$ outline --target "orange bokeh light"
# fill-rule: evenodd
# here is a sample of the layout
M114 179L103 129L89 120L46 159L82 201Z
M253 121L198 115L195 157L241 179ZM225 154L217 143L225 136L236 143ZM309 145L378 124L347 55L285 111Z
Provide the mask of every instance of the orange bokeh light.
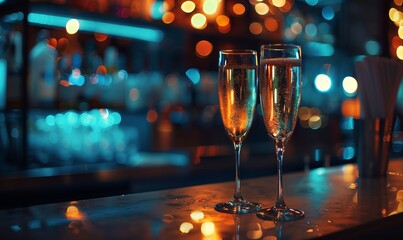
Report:
M162 16L162 20L165 24L169 24L172 23L175 19L175 14L172 12L167 12Z
M154 109L150 109L147 113L146 117L147 121L151 123L155 123L158 119L158 114Z
M94 33L94 35L95 39L99 42L101 42L105 41L108 37L108 35L100 33Z
M240 15L244 14L245 10L245 6L244 5L240 3L237 3L233 5L232 9L234 13L234 14L239 15Z
M209 41L205 40L200 40L196 45L196 54L200 57L206 57L212 52L213 48L213 46Z
M357 97L357 99L348 99L343 102L341 108L343 117L352 117L356 119L359 119L360 117L361 108L360 107L360 101Z
M265 27L268 31L273 32L277 31L279 26L278 27L278 23L277 20L271 17L267 17L264 22Z
M230 22L230 20L227 16L223 15L218 15L220 16L217 16L216 20L217 24L221 27L223 27L227 26Z

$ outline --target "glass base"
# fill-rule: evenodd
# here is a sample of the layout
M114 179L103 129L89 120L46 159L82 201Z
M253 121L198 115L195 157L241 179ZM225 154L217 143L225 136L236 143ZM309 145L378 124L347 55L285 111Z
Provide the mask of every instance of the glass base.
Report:
M274 206L273 207L264 209L262 209L256 214L258 218L266 220L277 221L291 221L298 220L304 218L304 212L299 210L286 207L283 209L279 209Z
M215 210L220 212L227 213L238 214L255 213L259 211L261 207L261 203L255 203L246 201L236 202L229 200L231 201L219 203L215 205Z

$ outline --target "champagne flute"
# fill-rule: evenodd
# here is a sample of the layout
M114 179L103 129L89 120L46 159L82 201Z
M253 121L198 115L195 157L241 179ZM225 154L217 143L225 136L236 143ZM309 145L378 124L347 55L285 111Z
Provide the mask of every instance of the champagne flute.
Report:
M301 50L300 46L288 44L270 44L261 46L261 52L259 68L259 77L260 99L265 127L270 137L274 139L277 159L277 179L278 183L277 192L277 198L274 206L260 210L257 214L259 218L268 220L279 221L290 221L303 218L305 212L287 207L284 200L282 178L283 155L287 141L289 140L295 127L298 109L300 104L302 87L301 70Z
M226 202L222 202L215 205L215 210L220 212L241 214L246 213L257 212L260 208L260 204L246 201L242 195L241 191L240 170L240 155L242 142L247 135L251 126L254 116L257 97L257 52L252 50L222 50L219 54L219 68L218 91L221 115L224 126L227 133L233 143L235 151L235 191L232 199Z

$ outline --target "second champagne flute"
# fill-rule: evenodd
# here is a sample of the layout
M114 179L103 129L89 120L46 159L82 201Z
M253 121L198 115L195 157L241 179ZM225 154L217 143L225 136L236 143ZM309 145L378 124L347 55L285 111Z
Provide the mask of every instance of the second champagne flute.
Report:
M246 201L242 195L241 191L240 170L240 156L242 143L248 133L252 123L254 115L257 97L257 52L252 50L222 50L219 54L219 67L218 90L220 108L222 120L227 133L234 145L235 151L235 191L232 199L227 202L222 202L215 205L215 209L220 212L233 213L241 214L246 213L257 212L260 208L260 204Z
M283 192L282 174L283 158L286 143L290 138L294 130L296 122L297 114L301 99L302 86L301 71L301 49L299 45L285 44L272 44L261 46L261 52L259 68L260 98L262 109L264 123L269 136L274 140L277 158L277 198L274 206L262 210L257 213L258 218L276 221L288 221L300 219L304 217L304 212L299 210L290 208L285 204Z

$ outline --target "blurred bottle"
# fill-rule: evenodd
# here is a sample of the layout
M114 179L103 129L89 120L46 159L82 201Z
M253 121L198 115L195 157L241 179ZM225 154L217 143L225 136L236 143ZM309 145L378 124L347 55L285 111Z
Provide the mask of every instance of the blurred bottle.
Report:
M51 106L55 103L56 91L56 62L57 52L55 48L49 45L47 41L49 36L48 30L41 30L37 36L37 43L30 52L29 61L30 59L29 80L29 101L32 107L36 107L47 106Z

